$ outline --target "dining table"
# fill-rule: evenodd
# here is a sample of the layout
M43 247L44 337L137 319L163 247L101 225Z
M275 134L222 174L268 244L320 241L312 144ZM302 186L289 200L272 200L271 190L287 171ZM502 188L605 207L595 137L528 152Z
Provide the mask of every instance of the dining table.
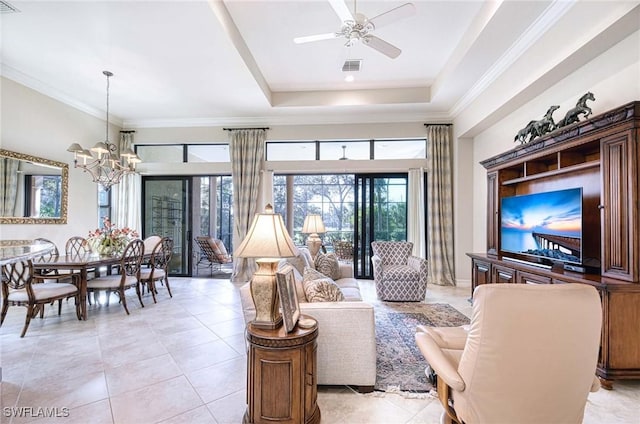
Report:
M32 260L48 253L52 251L55 247L53 243L42 240L0 240L0 266L20 261Z
M110 272L111 267L120 263L121 259L121 255L106 255L93 252L86 252L88 253L63 255L47 257L40 257L32 260L34 271L48 271L52 270L65 271L74 271L79 272L80 278L79 282L81 309L81 315L83 320L87 320L87 292L88 270L93 269L97 270L102 267L107 267L107 272Z

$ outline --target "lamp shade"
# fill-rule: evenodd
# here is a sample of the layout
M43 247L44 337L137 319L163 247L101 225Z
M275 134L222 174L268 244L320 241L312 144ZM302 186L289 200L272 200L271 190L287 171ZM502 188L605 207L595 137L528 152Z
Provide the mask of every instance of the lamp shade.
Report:
M308 234L319 233L324 233L326 232L324 224L321 215L317 214L308 214L305 218L304 225L303 223L302 233Z
M297 255L298 251L290 237L287 231L280 214L274 214L271 206L267 205L265 213L259 213L255 215L251 226L245 238L234 252L234 256L244 258L274 258L293 257Z
M83 151L83 148L77 143L72 143L67 150L69 152L75 153L79 153Z

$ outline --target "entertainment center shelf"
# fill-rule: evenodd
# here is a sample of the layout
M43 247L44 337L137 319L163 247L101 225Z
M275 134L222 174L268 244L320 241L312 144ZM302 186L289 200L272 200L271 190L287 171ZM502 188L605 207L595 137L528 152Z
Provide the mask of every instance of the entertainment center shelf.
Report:
M555 168L547 166L540 166L538 161L524 164L524 171L517 174L523 176L507 180L502 182L502 185L508 185L517 184L537 179L556 176L567 173L570 173L591 168L597 168L601 165L599 160L597 161L592 161Z
M553 284L576 283L592 285L600 292L603 310L603 329L597 373L605 388L611 388L615 379L640 379L640 274L640 113L640 101L636 101L581 122L557 130L543 137L480 162L487 170L487 252L468 254L472 261L472 291L480 284L503 283L528 284ZM521 199L537 199L544 196L565 194L579 193L574 204L579 201L581 231L577 236L567 236L549 231L542 233L527 229L528 239L535 238L537 247L533 250L512 250L509 229L509 203ZM541 267L540 263L554 263L547 255L563 249L572 251L574 265L561 265L556 261L553 267ZM504 228L502 224L503 212L506 220Z

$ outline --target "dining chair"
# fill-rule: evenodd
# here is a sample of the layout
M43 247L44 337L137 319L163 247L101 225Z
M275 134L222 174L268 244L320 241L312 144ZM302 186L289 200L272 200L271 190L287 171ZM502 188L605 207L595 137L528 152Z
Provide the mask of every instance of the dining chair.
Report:
M150 266L150 259L149 255L161 241L163 237L156 235L152 235L142 240L144 243L144 248L145 256L143 259L143 269ZM144 290L143 293L144 295Z
M96 292L105 291L107 298L107 307L109 304L109 299L111 292L116 292L128 316L130 314L126 302L125 291L131 288L135 288L139 300L142 307L144 307L142 300L139 281L140 275L141 265L144 253L144 241L137 239L132 241L126 246L119 264L119 274L100 276L88 281L87 282L87 293L93 293L94 301L96 298Z
M39 269L34 271L34 283L58 283L62 282L66 283L70 283L72 278L72 272L61 273L58 269ZM51 259L59 256L59 251L56 245L51 240L44 238L37 238L33 241L45 242L53 245L53 249L40 257L42 261L50 261ZM60 315L62 307L62 299L58 299L58 314ZM44 307L40 309L40 318L44 318ZM74 296L69 296L68 299Z
M88 241L84 238L80 236L73 236L66 241L65 248L65 253L68 255L79 255L91 252L91 248Z
M142 293L146 285L147 290L151 292L154 302L157 303L156 298L157 291L156 284L157 280L166 285L169 295L172 296L168 278L169 271L168 266L172 256L174 243L172 239L165 237L161 239L160 243L156 244L152 251L149 264L147 268L142 268L140 272L140 280Z
M69 238L66 242L65 247L65 255L81 255L92 252L91 247L87 239L83 237L79 236L74 236ZM87 270L88 276L87 278L90 279L94 278L98 276L98 270L94 268ZM91 297L87 295L87 300L91 305Z
M144 251L148 253L148 252L152 252L156 246L158 244L162 241L162 237L161 237L157 235L151 235L143 240L144 244Z
M53 242L48 239L42 238L35 238L34 241L41 242L49 243L53 245L53 249L41 256L40 260L45 261L49 261L53 258L59 256L59 251L57 247ZM35 274L41 281L38 282L45 282L50 278L43 278L46 277L52 277L49 279L57 279L60 274L59 270L55 269L43 269L41 270L37 270Z
M34 277L33 262L29 260L2 265L2 296L3 300L0 321L0 327L5 319L9 306L23 306L27 308L26 320L20 337L24 337L31 321L48 304L70 297L74 297L77 319L81 320L80 303L80 291L76 275L71 278L72 283L38 284ZM57 315L61 314L60 308Z

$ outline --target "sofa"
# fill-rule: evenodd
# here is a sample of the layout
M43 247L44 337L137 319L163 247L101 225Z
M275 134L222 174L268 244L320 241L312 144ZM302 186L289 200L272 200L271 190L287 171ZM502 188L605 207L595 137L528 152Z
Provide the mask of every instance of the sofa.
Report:
M340 278L334 279L344 297L344 301L326 302L308 302L302 285L303 267L316 268L307 249L299 248L300 252L296 258L289 258L281 260L279 265L280 269L287 264L293 265L296 282L296 287L301 313L315 318L318 323L319 330L317 354L318 385L346 385L355 386L361 392L372 392L376 379L376 344L374 310L372 305L363 301L358 284L353 275L353 266L349 263L339 263ZM251 296L249 282L240 288L244 319L247 324L255 318L255 309Z

